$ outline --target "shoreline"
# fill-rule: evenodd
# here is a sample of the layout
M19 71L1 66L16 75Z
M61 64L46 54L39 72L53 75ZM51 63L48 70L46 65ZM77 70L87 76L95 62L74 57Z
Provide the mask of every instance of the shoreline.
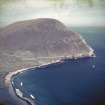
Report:
M12 78L13 77L19 74L25 72L23 71L27 71L31 69L32 68L38 68L47 66L51 64L60 63L64 62L66 59L74 59L75 60L81 58L87 58L88 56L88 58L92 57L96 57L95 56L94 50L90 47L90 52L86 55L80 55L82 54L78 55L76 56L78 57L69 57L71 56L67 57L59 57L59 59L51 61L52 62L47 63L43 64L45 63L38 65L40 66L28 67L30 68L25 68L10 72L5 76L4 80L5 86L9 88L9 91L12 96L13 93L15 98L19 98L21 101L26 101L24 102L29 103L27 105L31 104L29 105L35 105L35 103L30 99L26 97L23 97L23 93L18 89L14 88ZM23 104L21 105L25 105L27 104Z
M27 71L32 68L38 68L50 65L51 64L58 63L62 62L62 59L58 60L57 61L45 64L44 64L37 66L27 68L21 69L14 71L10 72L5 76L4 81L6 87L8 88L9 92L18 103L17 99L18 100L21 101L22 105L35 105L35 103L30 99L26 97L23 97L23 93L18 89L13 86L14 85L12 79L13 77L19 74L25 72L23 71Z
M52 64L57 63L63 62L63 60L61 59L54 61L50 63L46 63L38 66L28 67L30 68L25 68L14 71L7 73L7 74L4 79L5 79L4 82L5 82L5 86L9 87L8 86L12 83L11 82L12 77L20 73L24 73L22 72L27 71L32 68L38 68Z

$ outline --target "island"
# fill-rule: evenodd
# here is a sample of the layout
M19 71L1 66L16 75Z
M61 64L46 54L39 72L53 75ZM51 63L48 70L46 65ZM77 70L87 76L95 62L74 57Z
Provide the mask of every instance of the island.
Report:
M14 57L21 60L25 61L32 60L36 60L36 62L38 65L43 63L44 62L48 62L61 59L70 58L77 58L86 57L90 57L94 55L94 51L79 34L79 33L74 32L67 28L64 24L59 21L55 19L45 18L40 18L38 19L28 20L14 23L4 28L0 33L0 48L1 53L4 52L5 52L4 56L9 56Z
M9 25L3 28L0 32L0 66L1 72L5 72L6 73L5 80L5 84L6 86L11 88L12 87L11 78L18 73L20 73L29 68L34 67L39 67L41 66L63 61L66 59L75 59L87 57L93 57L95 54L93 49L88 45L84 39L79 33L71 31L70 29L61 22L55 19L47 18L37 18L39 19L28 20L17 22ZM27 100L28 101L26 98L23 98L22 94L20 94L20 92L15 91L17 92L17 96L21 96L20 97Z

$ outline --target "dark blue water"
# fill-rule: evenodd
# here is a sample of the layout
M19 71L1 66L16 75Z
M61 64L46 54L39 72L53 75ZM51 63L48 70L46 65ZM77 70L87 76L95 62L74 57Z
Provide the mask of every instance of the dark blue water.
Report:
M75 60L65 60L65 62L60 64L61 63L49 65L45 67L35 69L33 68L29 71L27 71L14 77L14 80L13 80L16 88L18 88L23 92L25 97L31 98L30 95L31 94L36 97L35 98L34 102L37 104L35 105L105 105L105 28L93 28L95 27L87 28L82 28L78 27L80 28L71 28L74 30L81 33L82 35L93 48L94 50L95 48L96 58L86 58ZM23 86L20 86L21 81L23 82Z

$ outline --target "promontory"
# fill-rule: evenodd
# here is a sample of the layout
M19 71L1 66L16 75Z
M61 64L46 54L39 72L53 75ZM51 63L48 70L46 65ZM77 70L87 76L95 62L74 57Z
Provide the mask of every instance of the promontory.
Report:
M90 57L94 55L94 51L86 42L79 33L74 32L72 31L66 26L61 22L55 19L47 18L37 18L39 19L28 20L17 22L9 25L4 28L0 31L0 61L1 67L8 70L19 69L26 67L30 67L36 65L41 65L54 62L59 60L69 58L67 59L86 57Z

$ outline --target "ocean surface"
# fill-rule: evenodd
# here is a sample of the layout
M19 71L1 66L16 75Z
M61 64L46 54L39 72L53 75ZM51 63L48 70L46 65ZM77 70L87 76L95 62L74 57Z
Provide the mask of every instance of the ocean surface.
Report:
M13 77L14 86L13 84L14 89L16 88L20 89L23 93L24 96L33 100L36 105L105 105L105 27L72 27L72 30L79 32L86 40L89 45L91 45L94 50L95 50L96 56L95 58L86 58L74 60L65 60L65 62L61 63L51 64L47 66L39 68L32 68L28 71L26 71Z

